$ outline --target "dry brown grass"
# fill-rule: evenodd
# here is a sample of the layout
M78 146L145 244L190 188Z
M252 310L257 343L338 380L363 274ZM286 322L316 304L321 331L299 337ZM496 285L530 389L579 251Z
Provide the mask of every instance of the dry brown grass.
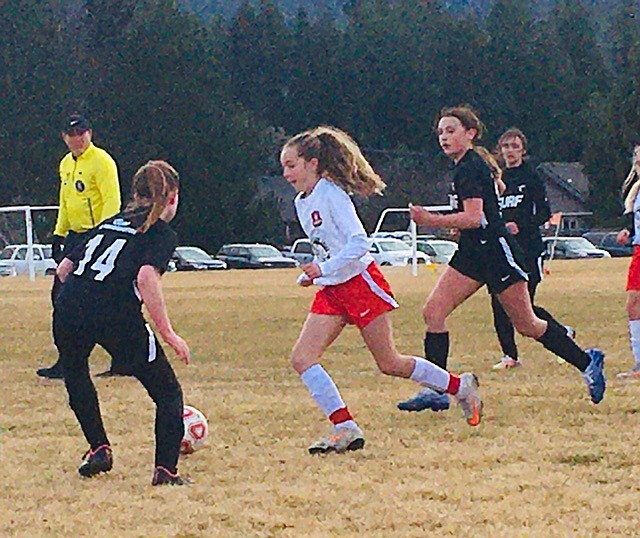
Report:
M132 379L96 380L116 459L113 472L92 480L81 479L75 471L86 445L66 401L62 384L37 379L34 368L51 363L55 357L50 335L49 280L0 279L0 302L3 387L0 396L0 453L3 491L0 499L0 537L34 537L109 536L128 537L325 536L403 537L416 536L542 537L637 536L640 519L640 454L637 447L640 384L615 382L614 373L630 365L624 304L624 284L628 259L554 262L551 275L540 288L539 301L576 330L583 346L598 345L606 350L609 388L602 405L591 405L582 380L574 368L560 364L536 342L521 342L524 367L515 372L495 373L490 368L500 355L490 320L488 296L482 290L451 319L453 371L473 369L480 377L487 415L479 428L468 428L457 408L445 413L405 414L395 410L395 403L417 390L411 382L380 376L354 328L349 328L328 353L325 362L368 438L363 452L310 458L305 446L325 430L325 422L286 360L310 303L311 292L294 286L295 271L228 272L166 275L165 289L175 326L191 344L195 364L186 367L173 360L189 403L205 411L210 421L208 447L181 462L181 471L196 482L191 488L151 488L153 406L141 387ZM397 342L402 351L420 353L423 330L419 309L436 276L426 271L414 280L404 268L386 271L402 307L393 315ZM96 352L91 360L94 372L108 365L105 353Z

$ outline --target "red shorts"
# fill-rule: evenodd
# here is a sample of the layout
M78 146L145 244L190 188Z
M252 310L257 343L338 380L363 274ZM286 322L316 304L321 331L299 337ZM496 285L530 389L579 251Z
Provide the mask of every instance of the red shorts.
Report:
M348 323L356 325L360 330L380 315L399 307L394 298L390 286L375 263L371 263L364 272L341 284L324 287L317 292L310 309L311 313L323 315L336 315L343 316Z
M634 246L632 258L628 271L626 291L640 291L640 246Z

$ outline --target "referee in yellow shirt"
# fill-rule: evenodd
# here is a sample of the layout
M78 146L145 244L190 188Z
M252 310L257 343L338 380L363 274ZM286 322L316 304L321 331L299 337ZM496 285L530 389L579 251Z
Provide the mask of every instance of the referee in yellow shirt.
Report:
M63 257L62 251L71 252L83 239L83 234L120 211L121 199L117 165L111 156L104 150L91 143L93 133L89 121L81 115L75 114L68 117L62 129L61 136L69 150L59 164L60 183L59 210L54 232L53 245L54 258L59 262ZM42 377L57 379L63 378L62 364L58 361L51 367L38 369L37 374ZM52 301L54 303L62 284L55 276L52 292ZM113 366L105 374L113 373Z

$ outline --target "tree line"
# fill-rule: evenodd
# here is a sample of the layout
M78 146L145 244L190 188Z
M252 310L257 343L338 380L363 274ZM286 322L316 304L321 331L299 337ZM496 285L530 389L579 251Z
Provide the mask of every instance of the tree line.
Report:
M65 150L58 132L65 114L76 111L90 116L95 128L94 141L112 154L119 164L123 192L127 192L134 169L149 158L166 158L181 172L183 188L177 228L184 243L195 243L213 250L229 240L283 240L276 204L256 197L255 177L278 172L277 150L284 137L318 124L332 124L349 131L364 147L423 155L431 161L439 154L433 125L438 111L446 105L469 103L477 109L489 128L488 147L506 127L519 126L528 135L532 152L542 161L583 161L591 180L593 210L599 223L611 222L619 213L619 187L628 170L632 145L640 133L640 33L634 0L617 2L605 32L579 0L560 0L544 19L535 18L527 0L496 0L484 19L450 13L439 0L351 0L345 8L346 20L335 20L328 12L312 18L302 10L293 19L285 17L272 0L244 3L231 21L216 16L205 19L178 10L171 0L6 0L0 4L0 19L6 22L0 38L0 153L3 163L1 204L56 202L58 189L57 164Z

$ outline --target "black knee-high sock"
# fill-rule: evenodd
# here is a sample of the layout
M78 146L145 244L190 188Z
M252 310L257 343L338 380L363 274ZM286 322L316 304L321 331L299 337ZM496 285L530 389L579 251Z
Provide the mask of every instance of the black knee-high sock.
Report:
M511 321L498 299L494 296L491 297L491 302L493 314L494 326L503 354L515 360L518 360L518 350L515 341L515 330Z
M427 332L424 339L424 344L425 358L440 367L446 370L447 368L447 361L449 350L449 333L447 332L439 333Z
M534 305L533 306L533 310L537 317L546 321L556 321L553 317L548 311L541 307Z
M546 331L541 337L537 339L545 348L554 353L566 361L578 368L581 372L585 371L590 362L590 358L567 334L566 328L558 323L555 319L552 318L547 320L548 326Z

